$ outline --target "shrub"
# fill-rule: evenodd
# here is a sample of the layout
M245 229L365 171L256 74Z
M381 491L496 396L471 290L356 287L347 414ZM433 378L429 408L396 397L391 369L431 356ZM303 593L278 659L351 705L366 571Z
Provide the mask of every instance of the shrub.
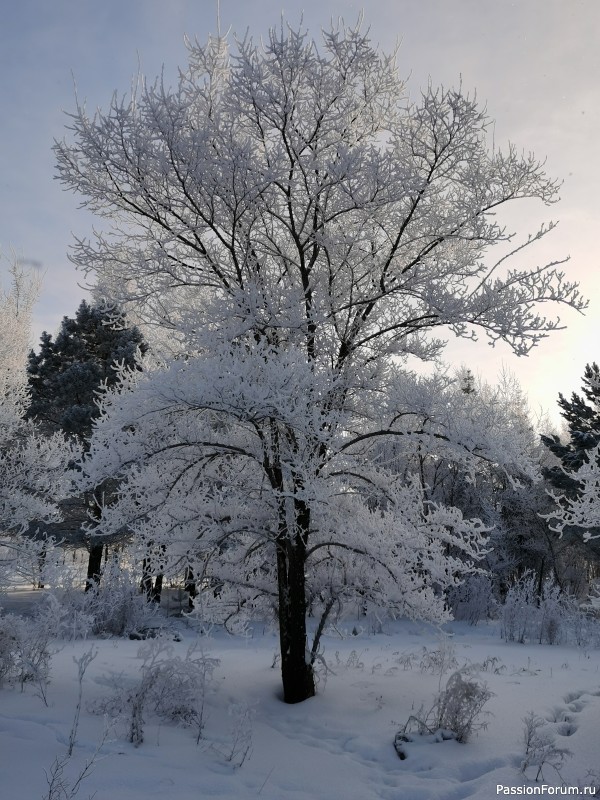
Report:
M552 584L544 586L544 592L539 604L539 630L538 639L539 643L556 644L562 639L562 628L565 621L570 616L569 611L568 597L562 594L560 588Z
M137 654L143 659L139 680L132 685L124 686L120 677L113 681L113 694L91 706L91 711L126 720L128 740L137 746L143 742L144 734L145 715L149 710L161 718L195 729L197 741L201 739L206 719L205 714L206 695L214 671L219 661L205 655L196 643L189 647L184 657L173 655L173 645L162 635L142 645Z
M50 645L54 632L48 624L44 613L38 613L34 618L30 619L13 614L4 615L0 614L0 687L3 683L12 684L20 684L22 691L25 683L30 682L36 685L40 695L46 704L46 689L49 679L51 655Z
M459 670L452 674L448 680L445 689L439 693L429 711L425 712L423 706L418 713L409 718L402 731L397 734L395 742L396 749L401 758L406 757L403 742L409 742L411 731L421 735L433 735L435 741L452 738L462 743L466 742L473 733L486 727L488 723L481 718L488 713L483 711L483 707L493 695L485 683L480 682L464 670Z
M462 583L448 591L448 601L453 613L454 619L468 622L472 625L476 625L480 621L485 620L491 617L496 607L493 591L491 578L487 575L481 574L474 574L467 577Z
M502 637L507 641L516 641L523 643L528 639L535 628L539 618L539 610L537 606L537 599L534 575L528 570L509 590L501 610L501 623Z
M458 742L466 742L470 737L472 733L486 727L487 723L481 720L481 716L488 712L483 712L483 707L493 695L485 683L481 683L474 678L465 674L461 671L457 671L448 679L445 690L438 695L434 707L436 727L454 732Z
M523 642L534 639L541 643L554 644L568 642L581 646L597 643L600 634L599 626L589 606L581 606L573 596L562 591L556 584L547 581L544 585L541 597L537 593L533 573L527 572L509 591L500 612L502 636L505 640Z
M139 582L131 571L115 558L106 564L103 570L100 584L96 585L84 593L80 587L72 587L52 592L58 602L61 616L60 622L62 634L69 638L78 638L91 632L95 635L116 636L125 636L137 630L150 628L156 625L159 610L156 604L147 602L146 596L139 591Z

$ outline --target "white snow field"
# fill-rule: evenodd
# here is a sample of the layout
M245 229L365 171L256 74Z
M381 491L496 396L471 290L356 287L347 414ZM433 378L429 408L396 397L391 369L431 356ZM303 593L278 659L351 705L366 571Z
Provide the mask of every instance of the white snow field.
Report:
M293 707L281 703L279 665L273 666L278 644L276 632L256 625L251 636L236 638L219 631L199 641L205 654L219 660L207 694L204 731L197 743L197 730L161 720L148 709L144 712L143 741L138 747L126 740L131 716L124 700L116 702L121 716L114 719L103 744L106 717L90 711L91 705L111 696L111 676L130 689L141 681L139 650L152 644L122 639L91 639L56 643L45 705L33 683L0 688L0 796L6 800L62 800L73 797L74 784L86 762L93 758L91 772L80 782L78 800L149 800L154 797L181 800L260 798L264 800L460 800L464 798L492 798L513 792L554 794L578 787L589 796L600 783L600 651L576 647L505 643L493 625L473 627L457 622L446 627L447 640L437 631L409 621L384 625L382 633L341 629L325 637L324 653L328 674L322 668L318 696ZM455 669L479 663L479 676L495 694L488 703L487 725L464 744L451 740L436 742L418 740L406 745L407 758L401 761L393 746L395 734L422 705L429 708L438 689ZM559 768L562 778L547 764L536 784L534 765L522 774L524 716L531 711L544 719L543 732L572 753ZM84 675L82 708L72 753L51 795L48 782L54 761L66 756L79 694L75 659L93 647L97 654ZM183 657L198 635L181 621L168 622L182 641L171 641L174 655ZM440 676L440 655L450 668Z

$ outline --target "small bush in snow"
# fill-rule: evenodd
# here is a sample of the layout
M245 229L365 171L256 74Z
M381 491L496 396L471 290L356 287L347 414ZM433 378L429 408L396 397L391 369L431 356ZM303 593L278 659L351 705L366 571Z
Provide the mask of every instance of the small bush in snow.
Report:
M157 604L147 602L145 595L139 592L139 582L131 572L115 559L105 564L100 583L84 593L80 588L71 588L54 592L62 613L61 624L63 635L73 638L84 636L91 632L95 635L120 636L127 635L137 630L155 627L159 611Z
M437 728L451 730L456 736L457 741L466 742L470 737L472 733L486 727L487 723L480 720L487 712L483 712L483 707L493 695L486 685L481 683L476 679L461 672L457 671L448 679L445 690L438 695L434 708Z
M523 643L528 639L535 628L539 617L539 611L537 605L537 599L535 581L532 572L526 572L509 590L501 610L501 625L502 637L507 641L515 641Z
M600 635L599 627L588 607L579 605L574 597L562 591L555 584L548 582L544 585L541 597L536 592L536 582L532 573L528 572L510 589L500 610L502 636L505 640L523 642L536 640L540 643L553 644L570 642L579 646L594 645L598 643Z
M482 709L493 694L484 683L469 675L464 671L460 670L452 674L446 684L445 689L438 694L431 708L427 711L422 707L416 715L412 715L396 738L395 747L401 758L405 758L403 742L410 741L410 733L416 733L420 735L433 735L436 741L452 738L462 743L466 742L473 733L486 727L488 723L481 719L488 713Z
M153 713L159 717L195 729L198 742L202 736L206 720L205 708L206 696L214 669L219 663L217 659L207 657L196 644L189 647L184 657L173 655L173 645L160 636L141 647L138 654L143 660L140 679L133 685L124 686L120 678L113 682L113 695L92 705L90 711L116 718L126 718L128 740L137 746L143 742L145 717L146 712Z
M55 638L71 640L84 638L93 631L94 617L89 603L84 596L83 591L79 589L67 592L63 590L49 590L40 604L40 612L43 616L47 627Z
M3 683L12 684L20 684L22 691L26 682L35 683L42 698L46 704L46 689L49 679L51 654L50 645L54 631L47 625L44 613L38 613L32 620L12 614L0 615L0 687Z
M540 601L539 606L539 628L538 643L556 644L562 639L562 627L564 623L569 615L569 611L565 596L561 592L559 587L555 585L549 585L545 587L543 596Z

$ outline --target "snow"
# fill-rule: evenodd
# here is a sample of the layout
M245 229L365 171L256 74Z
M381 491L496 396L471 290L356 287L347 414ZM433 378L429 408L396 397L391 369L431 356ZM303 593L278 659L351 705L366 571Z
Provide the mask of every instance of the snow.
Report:
M95 761L93 772L83 781L78 797L106 800L233 798L259 797L263 800L371 800L452 800L496 797L499 783L508 787L533 786L533 772L527 778L518 771L523 757L523 717L530 711L546 719L559 745L573 751L561 771L566 786L590 784L588 772L600 766L600 742L596 734L600 706L600 652L583 648L502 642L495 624L473 627L454 622L444 628L451 641L444 646L461 667L467 663L481 664L480 676L494 693L487 707L491 713L488 726L464 745L453 741L407 744L408 758L401 762L393 747L394 734L423 703L427 708L450 675L422 671L423 656L440 649L440 631L405 621L386 625L382 633L331 631L323 640L329 672L321 675L317 697L291 707L280 700L280 674L274 660L278 642L275 631L255 625L249 637L233 637L218 631L202 639L203 652L220 660L208 699L206 728L198 745L195 732L146 715L144 742L137 748L125 741L123 720L114 724ZM56 643L46 707L32 685L0 688L0 752L3 797L20 800L48 797L47 775L55 758L65 754L77 700L77 665L72 661L94 646L98 651L83 680L83 706L73 756L65 768L65 783L74 778L102 741L105 720L89 712L89 703L110 693L109 676L116 675L127 684L140 676L139 642L121 639L88 640ZM173 642L174 654L182 656L198 635L179 620L172 623L182 640ZM544 771L544 783L553 787L562 783L550 767ZM235 725L244 727L235 752Z

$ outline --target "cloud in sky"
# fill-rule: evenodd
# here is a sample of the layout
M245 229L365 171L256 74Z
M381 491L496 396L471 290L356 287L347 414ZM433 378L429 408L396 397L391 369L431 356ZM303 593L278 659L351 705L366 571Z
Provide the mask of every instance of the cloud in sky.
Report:
M552 339L522 364L500 348L496 356L487 348L453 347L453 357L467 361L477 370L484 361L490 378L503 360L515 370L536 404L554 405L557 392L576 388L586 360L598 359L594 319L600 294L594 229L600 216L600 161L595 154L600 118L599 88L600 62L597 33L600 28L600 4L595 0L419 0L372 0L364 16L375 42L389 52L399 40L398 64L413 96L426 81L455 85L461 80L466 91L475 91L496 121L496 138L501 145L509 138L522 148L547 157L548 172L564 179L562 204L552 209L523 210L521 222L527 231L549 217L563 220L541 255L550 259L571 253L570 275L579 280L594 306L584 320L565 314L571 330ZM107 105L113 92L126 93L139 66L152 79L164 63L167 82L175 80L177 66L185 63L184 33L201 41L216 30L217 3L194 0L105 0L101 4L85 0L23 0L5 5L0 33L0 98L2 141L0 152L0 247L5 256L13 247L19 256L42 263L46 273L44 293L38 310L36 336L44 327L54 331L63 315L74 313L83 293L66 255L73 231L83 235L91 230L91 218L77 209L77 198L63 192L55 180L51 141L65 136L65 110L74 109L74 84L90 109ZM248 27L256 38L281 21L282 4L268 0L220 0L221 29L244 34ZM315 34L337 16L355 22L362 4L337 0L308 0L302 4L304 24ZM283 7L285 18L295 25L301 15L296 5Z

